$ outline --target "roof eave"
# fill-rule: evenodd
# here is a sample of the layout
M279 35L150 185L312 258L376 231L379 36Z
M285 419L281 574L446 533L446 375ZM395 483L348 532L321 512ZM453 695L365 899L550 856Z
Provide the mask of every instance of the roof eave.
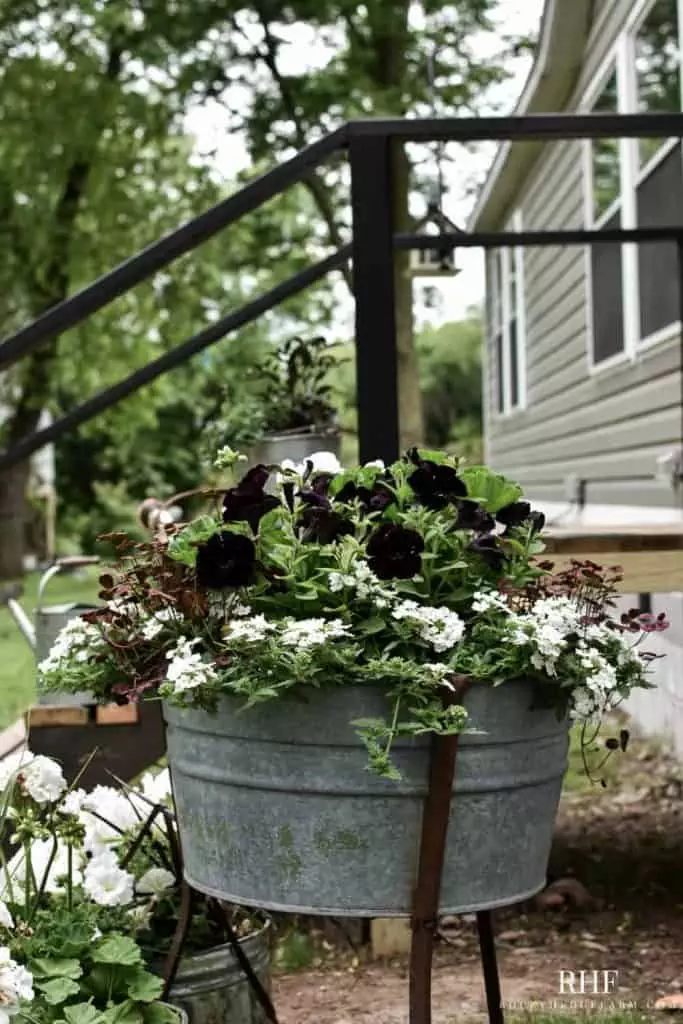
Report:
M546 0L541 26L538 54L514 113L518 116L537 113L562 112L569 101L581 69L591 23L593 0ZM520 185L538 157L544 143L516 143L506 142L500 146L469 221L469 230L486 231L497 230L512 205Z

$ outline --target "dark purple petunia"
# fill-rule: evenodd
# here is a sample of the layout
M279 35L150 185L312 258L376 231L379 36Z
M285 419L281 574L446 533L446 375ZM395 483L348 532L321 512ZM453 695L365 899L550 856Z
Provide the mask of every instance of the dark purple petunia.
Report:
M351 521L334 510L329 499L324 496L310 490L299 492L298 497L305 506L301 514L301 522L304 526L302 537L303 542L316 542L322 544L332 543L344 536L354 533L354 526Z
M531 513L531 507L529 503L524 501L518 501L502 508L497 512L495 517L498 522L508 527L520 526L529 520Z
M266 493L264 489L269 477L269 471L264 465L258 465L247 472L243 478L237 485L226 492L223 502L223 519L225 523L247 521L255 534L258 530L259 524L262 517L268 512L280 506L280 501L274 496Z
M479 503L468 500L463 500L458 502L458 512L455 524L455 529L460 530L470 530L480 533L489 533L495 528L495 522L493 518Z
M531 526L532 534L536 534L542 531L546 522L546 516L541 512L535 510L531 512L529 519Z
M500 545L498 538L492 533L476 538L468 545L468 549L483 559L491 569L498 571L502 570L505 560L505 555Z
M248 585L254 580L256 554L254 542L248 537L225 529L197 547L196 574L199 585L203 588L217 590Z
M408 482L412 488L421 504L434 510L441 509L458 499L467 497L467 487L454 468L447 465L442 465L420 458L417 449L412 449L408 456L416 468L408 478Z
M368 561L371 569L380 579L409 579L420 572L422 562L421 555L424 549L424 540L418 532L395 524L385 523L372 535L367 546Z
M358 500L366 512L382 512L395 501L395 496L381 479L377 479L371 488L357 485L352 481L348 481L341 489L336 496L337 501L346 503Z

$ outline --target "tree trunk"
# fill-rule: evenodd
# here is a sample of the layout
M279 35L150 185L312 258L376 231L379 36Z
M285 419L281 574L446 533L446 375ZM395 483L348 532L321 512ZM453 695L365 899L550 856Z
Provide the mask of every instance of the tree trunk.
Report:
M395 256L395 283L396 329L398 386L399 408L399 437L401 453L411 446L424 444L424 424L418 360L414 339L414 316L412 279L409 275L410 263L410 251L396 251ZM412 223L408 208L410 165L403 146L400 142L395 144L393 159L394 215L396 231L410 231Z
M0 580L18 579L23 575L23 561L25 534L29 511L27 496L27 488L30 470L29 463L25 461L3 472L0 476Z

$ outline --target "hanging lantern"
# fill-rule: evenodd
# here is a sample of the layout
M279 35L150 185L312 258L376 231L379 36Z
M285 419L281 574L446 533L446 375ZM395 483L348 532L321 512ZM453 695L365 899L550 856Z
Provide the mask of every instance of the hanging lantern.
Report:
M453 232L462 233L460 229L445 215L437 203L429 203L427 216L415 226L417 233L421 233L422 227L435 226L438 232L434 237L434 246L429 248L411 250L410 264L408 275L413 278L428 277L455 277L460 271L456 264L455 253L455 246L439 239L440 234ZM430 236L426 231L425 236Z

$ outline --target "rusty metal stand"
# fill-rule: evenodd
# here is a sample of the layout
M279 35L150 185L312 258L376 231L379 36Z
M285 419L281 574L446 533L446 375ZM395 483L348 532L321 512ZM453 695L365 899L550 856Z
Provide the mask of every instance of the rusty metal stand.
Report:
M410 969L409 1024L431 1024L431 980L434 943L436 934L440 893L459 739L458 735L433 737L430 762L429 788L424 805L417 882L413 904ZM504 1024L494 938L490 911L482 911L476 914L489 1020L490 1024ZM467 680L461 679L450 697L452 703L459 703L468 686Z

